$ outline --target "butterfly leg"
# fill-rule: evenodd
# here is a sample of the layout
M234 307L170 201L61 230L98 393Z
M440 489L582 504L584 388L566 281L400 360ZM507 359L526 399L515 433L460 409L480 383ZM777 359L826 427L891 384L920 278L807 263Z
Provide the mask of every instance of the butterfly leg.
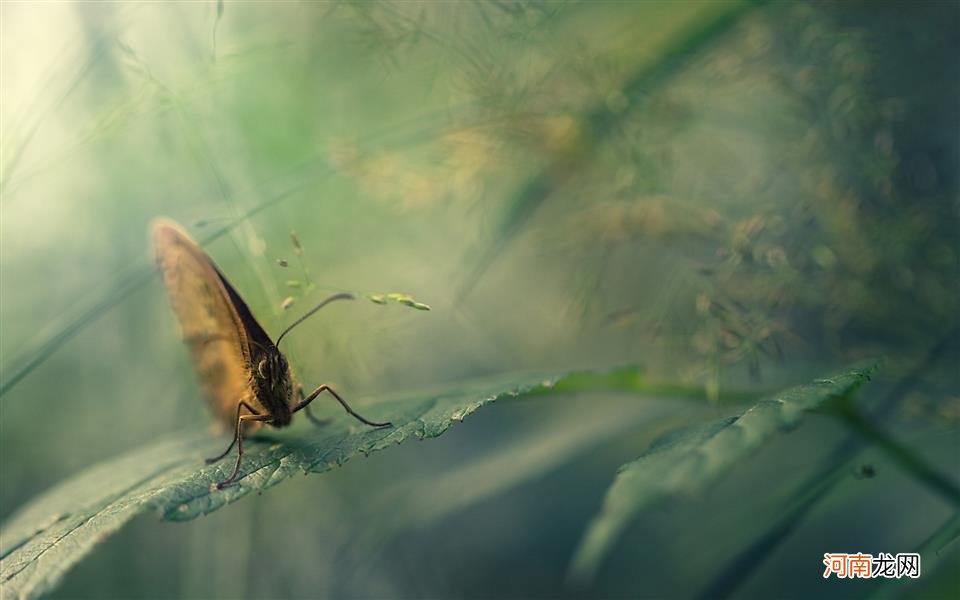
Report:
M236 435L232 440L230 444L224 452L216 457L206 459L206 463L209 464L217 462L225 457L233 448L237 441ZM241 408L245 407L254 415L259 415L260 413L254 409L251 405L242 400L238 403L235 420L239 421Z
M235 440L238 446L238 455L235 467L232 473L227 479L216 484L217 489L221 489L234 482L239 472L242 459L244 453L243 448L242 426L245 421L268 421L272 419L273 415L254 414L249 415L242 415L238 417L237 422L236 436Z
M305 411L306 415L313 425L319 427L323 427L329 424L333 419L321 419L316 417L311 411L309 406L305 406ZM305 396L302 385L296 382L296 393L302 402L305 398Z
M309 395L294 407L291 412L296 412L307 407L319 394L325 391L329 392L344 408L349 414L358 420L368 425L375 427L385 427L392 426L392 423L388 422L379 423L370 421L357 413L330 387L324 384L317 388Z

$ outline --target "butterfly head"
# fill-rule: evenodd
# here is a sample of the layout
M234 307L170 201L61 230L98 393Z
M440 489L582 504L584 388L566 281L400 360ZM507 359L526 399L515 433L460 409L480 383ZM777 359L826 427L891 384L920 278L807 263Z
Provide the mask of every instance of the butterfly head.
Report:
M296 404L294 396L294 381L287 361L278 347L285 335L328 303L336 300L353 298L351 294L341 293L329 297L290 325L277 338L276 343L264 344L253 343L259 351L250 363L257 399L272 416L271 424L280 427L289 424L292 414L292 406Z
M276 346L272 346L267 348L265 353L258 362L256 368L256 374L259 380L268 388L272 390L277 390L288 377L289 370L289 366L286 359Z
M289 407L294 403L294 385L292 375L287 361L283 354L274 345L266 348L252 363L252 378L257 400L272 417L271 424L280 427L287 425L291 419L291 412Z

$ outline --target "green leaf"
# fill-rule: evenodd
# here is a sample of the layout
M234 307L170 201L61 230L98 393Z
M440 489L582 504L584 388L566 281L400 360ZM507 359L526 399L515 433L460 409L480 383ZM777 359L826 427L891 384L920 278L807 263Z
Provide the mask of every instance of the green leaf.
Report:
M574 554L569 571L570 580L578 585L590 582L611 548L636 514L655 503L672 497L699 493L777 432L795 426L806 412L818 408L829 400L847 398L865 382L877 368L876 362L866 366L851 368L833 377L790 389L758 403L739 415L726 418L707 425L684 429L668 435L653 443L647 452L639 458L622 466L607 493L602 508L589 525Z
M210 466L202 459L219 454L227 440L197 431L181 433L121 457L102 463L41 495L11 518L1 530L0 579L3 597L30 598L51 590L65 573L97 545L141 512L154 511L166 520L185 521L216 510L254 491L264 490L299 472L325 472L357 456L381 450L411 439L434 438L482 406L496 400L551 388L564 379L557 376L512 375L438 392L415 394L366 406L364 411L377 418L392 420L394 428L370 429L344 416L324 428L314 429L295 438L287 434L261 435L248 441L238 484L218 491L213 484L226 478L234 464L229 458Z

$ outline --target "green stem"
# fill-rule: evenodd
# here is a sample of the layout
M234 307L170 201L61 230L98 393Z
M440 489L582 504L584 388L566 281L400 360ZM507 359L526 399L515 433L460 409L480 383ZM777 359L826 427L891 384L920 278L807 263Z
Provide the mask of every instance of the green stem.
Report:
M935 572L939 573L940 563L946 559L944 550L960 536L960 510L951 516L925 540L913 550L921 555L922 567L922 577L926 578ZM881 600L887 598L899 598L916 597L915 593L911 596L905 592L910 591L919 581L908 579L901 579L897 580L882 580L876 583L876 592L860 596L874 600Z
M717 576L698 594L697 598L703 599L724 598L730 597L746 577L778 546L801 525L803 520L833 489L835 485L849 476L849 469L846 462L837 465L826 477L816 478L806 486L802 487L799 496L784 513L780 514L775 522L756 540L733 558Z
M839 415L846 424L868 441L874 444L911 475L940 495L955 506L960 506L960 487L909 448L895 439L889 434L867 419L851 404L846 404L839 410Z
M721 572L705 589L702 597L711 598L731 596L743 582L751 577L802 522L806 517L849 473L848 464L862 449L866 441L852 435L821 461L821 467L797 486L799 493L793 509L780 517L770 530L729 562ZM886 418L894 412L901 401L919 382L922 374L934 367L948 351L960 333L956 327L941 337L909 371L901 377L880 402L873 414L876 419ZM851 398L845 398L844 402L849 403Z
M603 372L579 372L570 374L553 387L535 392L531 394L547 394L608 391L613 392L634 393L644 395L709 401L724 404L742 404L756 401L770 394L764 391L725 391L716 399L710 398L702 386L694 386L676 382L648 380L639 368L632 366L626 366Z

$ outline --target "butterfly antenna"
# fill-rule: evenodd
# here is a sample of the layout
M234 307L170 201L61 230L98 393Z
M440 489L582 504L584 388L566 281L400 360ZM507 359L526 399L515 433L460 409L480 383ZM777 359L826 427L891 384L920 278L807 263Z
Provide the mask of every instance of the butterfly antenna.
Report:
M298 325L307 319L326 305L337 300L350 300L354 299L354 295L347 293L338 293L327 298L319 304L288 326L279 336L275 345L278 346L285 335Z
M253 345L261 349L262 352L266 354L268 352L268 348L264 347L263 345L259 343L254 340L248 338L248 342Z

